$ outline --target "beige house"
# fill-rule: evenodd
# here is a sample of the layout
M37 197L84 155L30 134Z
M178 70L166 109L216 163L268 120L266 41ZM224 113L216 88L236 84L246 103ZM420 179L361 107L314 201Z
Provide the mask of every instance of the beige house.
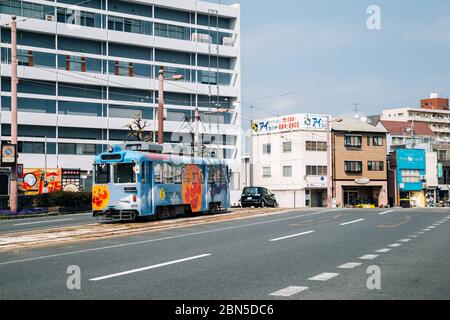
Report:
M387 165L386 161L387 155L386 130L382 128L377 128L358 119L345 119L340 122L336 122L332 124L332 140L333 196L336 205L340 207L345 206L351 206L366 205L378 207L388 205L387 182Z

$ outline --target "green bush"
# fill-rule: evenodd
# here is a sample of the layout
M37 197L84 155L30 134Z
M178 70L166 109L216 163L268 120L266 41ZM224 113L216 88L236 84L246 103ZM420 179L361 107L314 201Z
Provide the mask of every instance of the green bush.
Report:
M35 195L33 199L33 207L42 207L46 208L51 207L64 207L73 208L77 207L82 208L91 207L91 202L92 196L91 192L69 192L59 191L61 192L46 193L48 194Z

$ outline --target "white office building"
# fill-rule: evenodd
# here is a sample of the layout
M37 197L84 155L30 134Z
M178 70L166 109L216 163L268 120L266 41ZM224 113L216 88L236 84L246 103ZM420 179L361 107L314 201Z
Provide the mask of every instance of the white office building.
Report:
M240 6L192 0L59 0L55 1L33 0L26 1L2 0L0 4L1 80L1 99L0 106L1 140L10 141L11 79L11 45L10 22L13 15L17 16L18 39L18 109L19 161L26 168L79 168L84 178L88 177L95 155L106 149L106 145L130 139L124 126L137 114L149 123L148 133L157 132L158 72L161 65L165 70L164 76L182 75L182 81L165 81L164 95L165 107L165 142L185 154L193 153L194 127L194 109L199 108L201 120L198 132L207 153L227 160L232 170L232 188L238 189L241 157L240 108L241 84L240 61ZM155 133L152 139L158 141Z
M250 161L251 159L251 185L265 187L271 190L276 196L277 201L280 207L292 208L315 207L325 207L327 199L327 131L326 124L328 115L299 114L253 121L252 128Z

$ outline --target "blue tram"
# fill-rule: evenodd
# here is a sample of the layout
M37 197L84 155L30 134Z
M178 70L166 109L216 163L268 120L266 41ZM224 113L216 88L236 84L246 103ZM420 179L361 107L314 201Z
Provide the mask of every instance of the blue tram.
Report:
M108 146L108 151L100 154L96 157L93 172L94 180L92 192L92 200L93 216L106 219L117 220L133 220L138 217L165 218L190 213L210 213L216 210L230 208L229 170L226 161L208 158L197 158L185 156L179 156L162 153L162 146L140 142L130 142L120 145Z

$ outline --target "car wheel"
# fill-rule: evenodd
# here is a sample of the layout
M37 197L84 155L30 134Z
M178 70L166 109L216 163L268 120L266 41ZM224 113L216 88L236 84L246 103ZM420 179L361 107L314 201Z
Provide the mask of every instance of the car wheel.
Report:
M273 206L275 208L279 207L278 206L278 204L275 200Z
M261 208L265 208L265 202L266 201L262 200L260 206Z

